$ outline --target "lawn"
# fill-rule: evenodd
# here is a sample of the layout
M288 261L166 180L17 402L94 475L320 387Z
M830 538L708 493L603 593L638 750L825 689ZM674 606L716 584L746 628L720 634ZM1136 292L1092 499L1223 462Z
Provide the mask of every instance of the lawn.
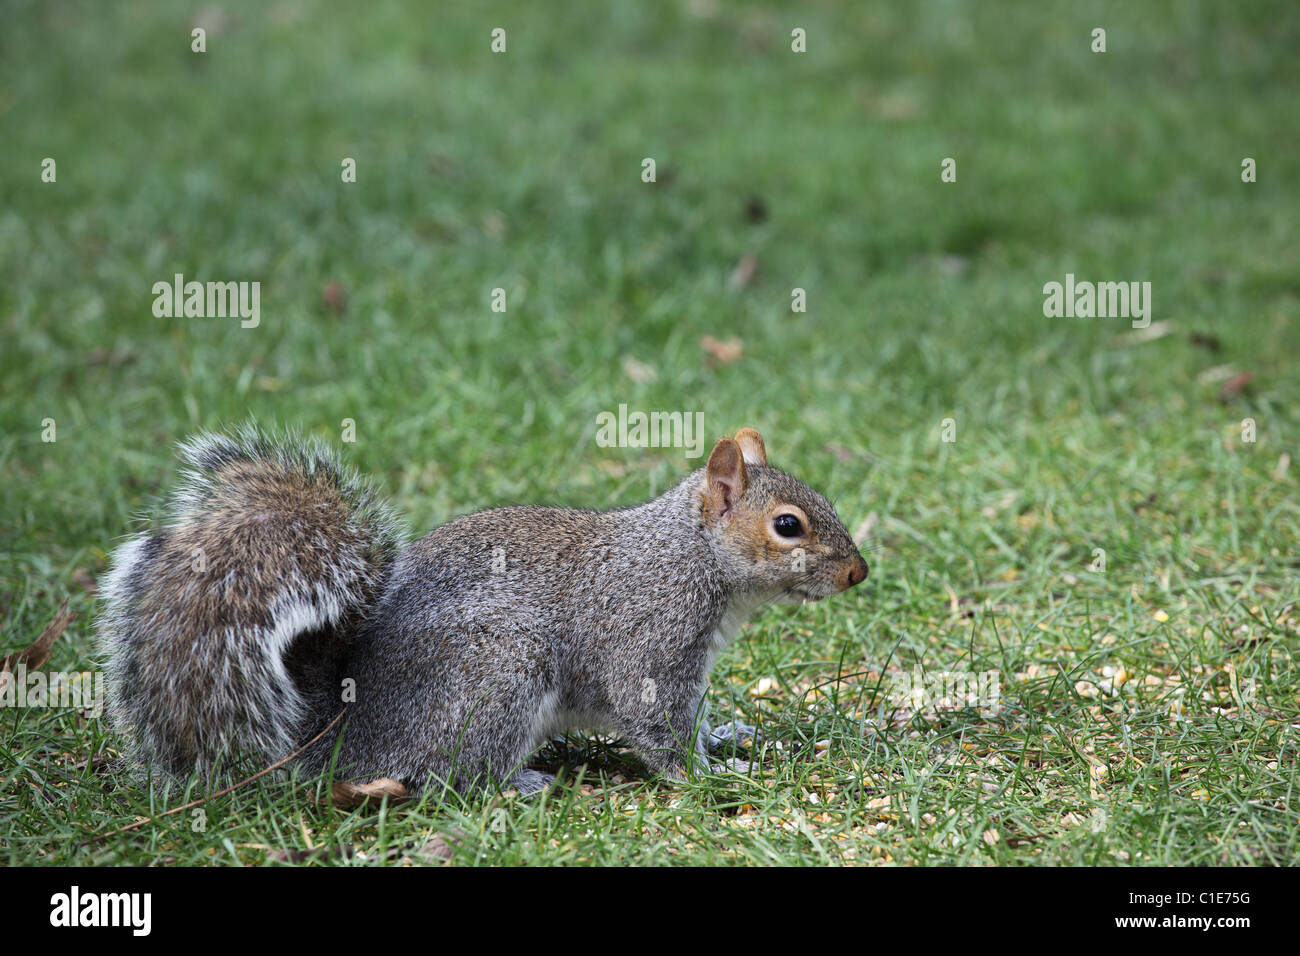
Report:
M176 440L251 417L339 441L349 461L375 476L417 534L468 510L516 502L612 507L643 501L701 463L677 449L605 448L595 442L597 414L619 408L701 412L709 440L749 424L764 433L771 461L830 496L872 565L865 585L817 605L765 609L712 672L712 712L758 725L763 739L752 771L672 784L653 779L615 741L572 735L540 755L562 782L546 795L341 809L324 805L317 780L265 778L202 806L86 846L84 842L200 796L153 794L132 784L101 721L65 708L0 709L0 863L363 864L451 859L460 864L1286 864L1300 855L1297 742L1300 719L1300 460L1299 11L1293 3L750 3L474 4L442 16L418 4L279 1L188 5L9 0L0 34L0 654L30 645L66 598L75 616L45 669L94 671L95 586L110 551L174 482ZM155 316L153 284L185 280L260 281L260 321ZM1075 280L1150 282L1150 319L1045 317L1044 285ZM997 674L997 707L900 694L916 674ZM206 29L206 53L191 52L194 25ZM792 29L806 30L807 53L792 52Z

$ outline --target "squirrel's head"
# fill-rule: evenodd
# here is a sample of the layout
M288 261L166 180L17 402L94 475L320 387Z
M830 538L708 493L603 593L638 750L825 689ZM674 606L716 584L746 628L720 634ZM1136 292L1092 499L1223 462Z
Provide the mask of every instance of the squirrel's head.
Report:
M765 443L757 431L745 427L735 437L719 440L710 454L700 490L701 518L713 539L725 572L735 587L752 593L761 600L791 603L821 599L854 586L867 578L868 566L828 500L792 476L767 465Z

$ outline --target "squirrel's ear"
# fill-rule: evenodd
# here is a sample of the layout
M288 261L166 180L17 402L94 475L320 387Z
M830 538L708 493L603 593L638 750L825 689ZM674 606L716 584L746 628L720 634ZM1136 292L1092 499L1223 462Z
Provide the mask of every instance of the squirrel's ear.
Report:
M720 516L727 513L736 501L742 497L747 487L748 478L741 448L734 439L725 438L718 441L710 454L706 468L706 496L714 506L713 510Z
M759 432L754 429L746 427L737 432L734 440L740 447L744 462L749 465L767 466L767 460L765 446L763 439Z

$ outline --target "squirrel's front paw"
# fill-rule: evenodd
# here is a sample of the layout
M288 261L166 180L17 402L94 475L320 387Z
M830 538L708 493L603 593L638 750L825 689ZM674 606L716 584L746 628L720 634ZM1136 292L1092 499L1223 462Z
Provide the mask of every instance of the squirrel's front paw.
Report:
M515 789L522 795L534 794L551 786L555 781L555 775L535 770L525 769L517 772L510 778L507 784L507 788Z
M705 752L696 752L664 768L662 772L665 779L675 782L700 781L712 771L712 765Z
M756 728L737 720L729 723L720 725L712 729L708 737L708 747L711 752L726 752L738 747L746 750L753 751L758 743Z
M682 765L671 768L664 774L671 780L678 782L684 782L688 780L699 781L708 775L729 772L745 775L750 773L750 762L734 757L724 759L720 761L709 761L702 754L695 758L693 765L689 771Z

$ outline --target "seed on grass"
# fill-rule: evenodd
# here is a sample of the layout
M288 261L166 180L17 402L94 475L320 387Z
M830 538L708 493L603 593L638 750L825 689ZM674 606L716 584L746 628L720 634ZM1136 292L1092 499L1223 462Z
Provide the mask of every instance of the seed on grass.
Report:
M492 238L499 239L505 235L507 228L505 217L499 210L490 210L483 215L483 230L485 234Z
M622 369L625 375L634 382L640 384L648 384L657 380L657 371L652 367L630 356L625 356L622 362Z

